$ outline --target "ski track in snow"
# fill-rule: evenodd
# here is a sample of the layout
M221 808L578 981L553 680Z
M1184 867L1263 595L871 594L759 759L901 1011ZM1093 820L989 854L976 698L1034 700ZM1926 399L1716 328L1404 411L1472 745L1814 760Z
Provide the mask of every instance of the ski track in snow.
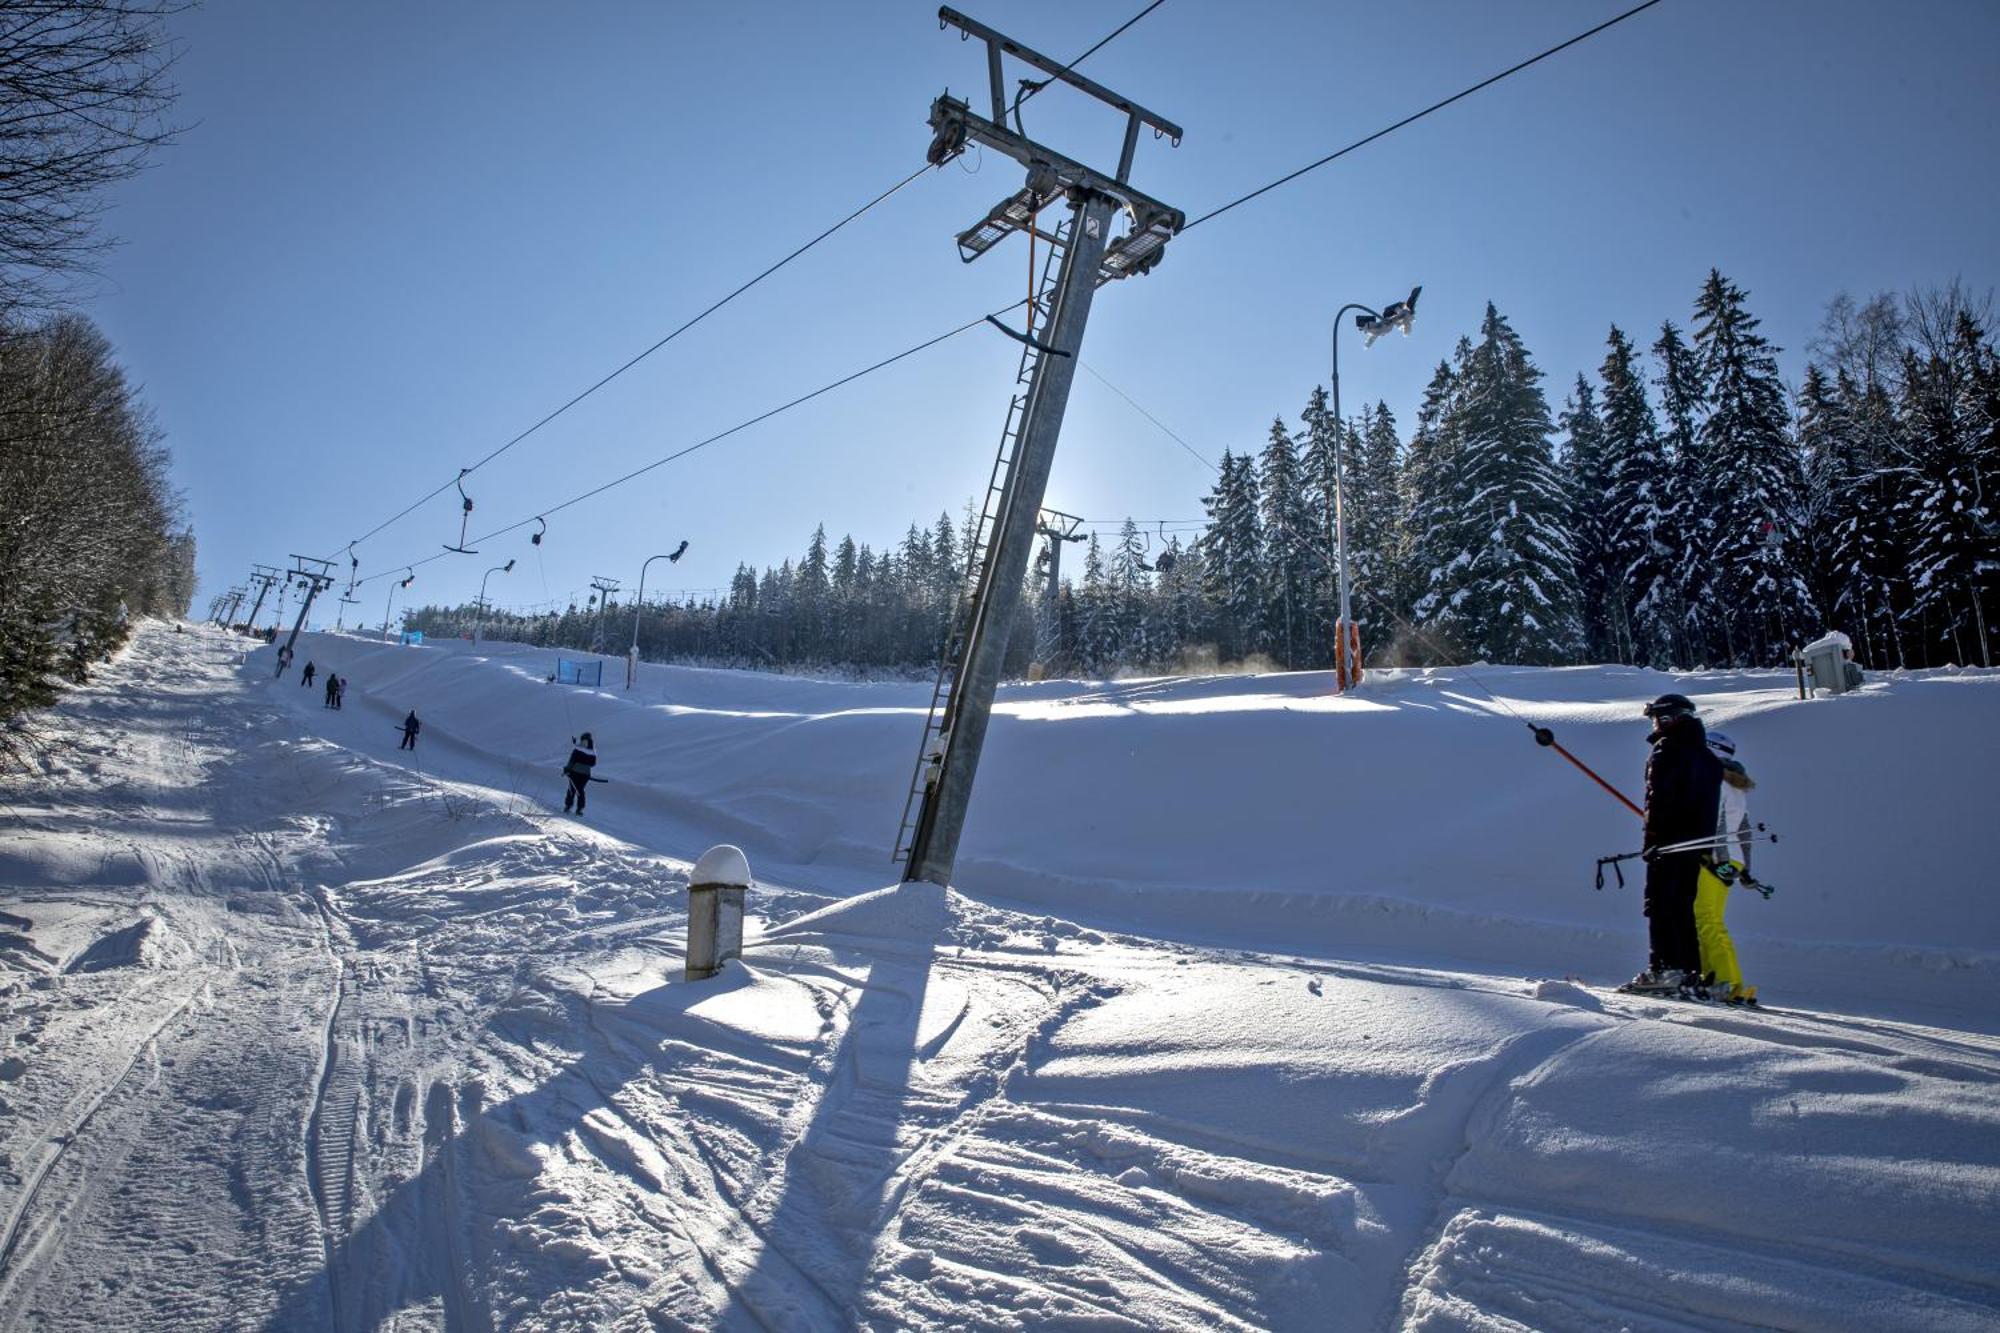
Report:
M733 812L614 784L579 825L526 800L522 778L543 768L427 724L421 761L375 724L401 711L361 686L338 713L221 634L146 624L121 660L51 713L45 771L0 790L0 1333L13 1329L1070 1328L2000 1328L1992 1200L2000 1195L2000 1040L1977 1032L1799 1010L1741 1013L1481 972L1162 942L913 885L873 890L850 874L790 866L755 890L744 959L699 986L679 977L687 863L711 840L760 830L748 809L803 811L794 796L732 797ZM1096 686L1045 706L1082 715L1227 698L1240 682L1190 679ZM781 708L783 683L749 679L742 708ZM828 828L781 846L831 846Z

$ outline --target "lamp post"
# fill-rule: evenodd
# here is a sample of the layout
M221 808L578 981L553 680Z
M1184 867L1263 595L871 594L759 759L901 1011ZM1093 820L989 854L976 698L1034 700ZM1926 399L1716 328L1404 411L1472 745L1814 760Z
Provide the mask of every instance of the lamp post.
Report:
M640 622L643 608L643 593L647 569L655 560L666 559L675 563L688 545L684 540L676 552L659 554L648 558L642 565L642 571L634 608L634 621L631 645L628 655L627 688L632 689L635 682Z
M483 625L483 617L486 610L486 582L493 572L510 573L515 563L515 559L511 559L502 566L490 568L482 577L481 589L478 600L473 641L476 647L480 642Z
M1338 336L1343 317L1350 311L1356 312L1355 325L1366 337L1366 347L1395 327L1408 337L1421 288L1415 286L1406 300L1392 303L1379 312L1357 302L1342 306L1334 317L1332 333L1332 398L1336 475L1331 518L1335 530L1338 568L1338 618L1335 628L1335 666L1338 692L1344 692L1359 680L1358 659L1358 635L1351 623L1349 566L1345 546L1344 521L1344 447L1345 423L1341 414L1338 363Z
M414 579L414 570L406 567L409 576L399 581L392 581L388 595L382 634L382 640L387 643L389 635L389 627L394 598L399 588L406 588Z

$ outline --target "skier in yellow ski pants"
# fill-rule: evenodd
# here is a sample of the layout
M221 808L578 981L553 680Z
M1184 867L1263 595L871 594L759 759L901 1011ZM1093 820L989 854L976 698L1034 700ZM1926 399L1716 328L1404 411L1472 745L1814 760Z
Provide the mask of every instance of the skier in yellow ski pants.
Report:
M1747 879L1751 836L1746 793L1755 786L1742 763L1735 758L1736 747L1732 739L1722 732L1709 732L1705 741L1724 767L1717 833L1726 840L1705 857L1697 879L1694 915L1702 972L1708 977L1715 997L1739 1002L1754 1001L1755 988L1747 987L1724 918L1731 890L1739 879Z
M1711 865L1704 863L1699 871L1694 908L1695 927L1699 946L1702 971L1709 978L1712 989L1723 999L1744 991L1743 977L1724 918L1731 886L1722 880Z

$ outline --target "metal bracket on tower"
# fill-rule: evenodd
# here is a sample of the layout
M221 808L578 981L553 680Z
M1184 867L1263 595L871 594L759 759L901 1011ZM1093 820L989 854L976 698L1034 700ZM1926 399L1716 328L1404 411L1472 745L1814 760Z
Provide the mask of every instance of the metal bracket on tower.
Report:
M1036 215L1051 204L1080 192L1101 194L1113 200L1130 220L1126 233L1106 245L1097 276L1098 283L1150 271L1163 255L1165 245L1185 225L1185 214L1131 187L1129 179L1141 126L1178 145L1183 133L1178 125L947 6L939 9L940 26L958 28L965 39L980 38L986 45L992 117L980 117L966 101L944 94L934 101L928 121L934 131L929 160L942 164L974 142L1013 158L1029 170L1025 187L993 207L986 217L956 238L963 261L972 262L1015 231L1029 231L1051 243L1053 235L1035 228ZM1056 80L1126 113L1126 125L1118 171L1110 177L1007 128L1009 109L1002 77L1002 54L1017 58Z

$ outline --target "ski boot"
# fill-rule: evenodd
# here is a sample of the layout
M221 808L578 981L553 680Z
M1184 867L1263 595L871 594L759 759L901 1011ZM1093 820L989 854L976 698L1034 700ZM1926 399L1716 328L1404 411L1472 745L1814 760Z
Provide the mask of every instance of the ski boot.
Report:
M1653 970L1643 970L1631 981L1617 988L1620 992L1633 994L1672 995L1678 991L1680 974L1669 969Z

